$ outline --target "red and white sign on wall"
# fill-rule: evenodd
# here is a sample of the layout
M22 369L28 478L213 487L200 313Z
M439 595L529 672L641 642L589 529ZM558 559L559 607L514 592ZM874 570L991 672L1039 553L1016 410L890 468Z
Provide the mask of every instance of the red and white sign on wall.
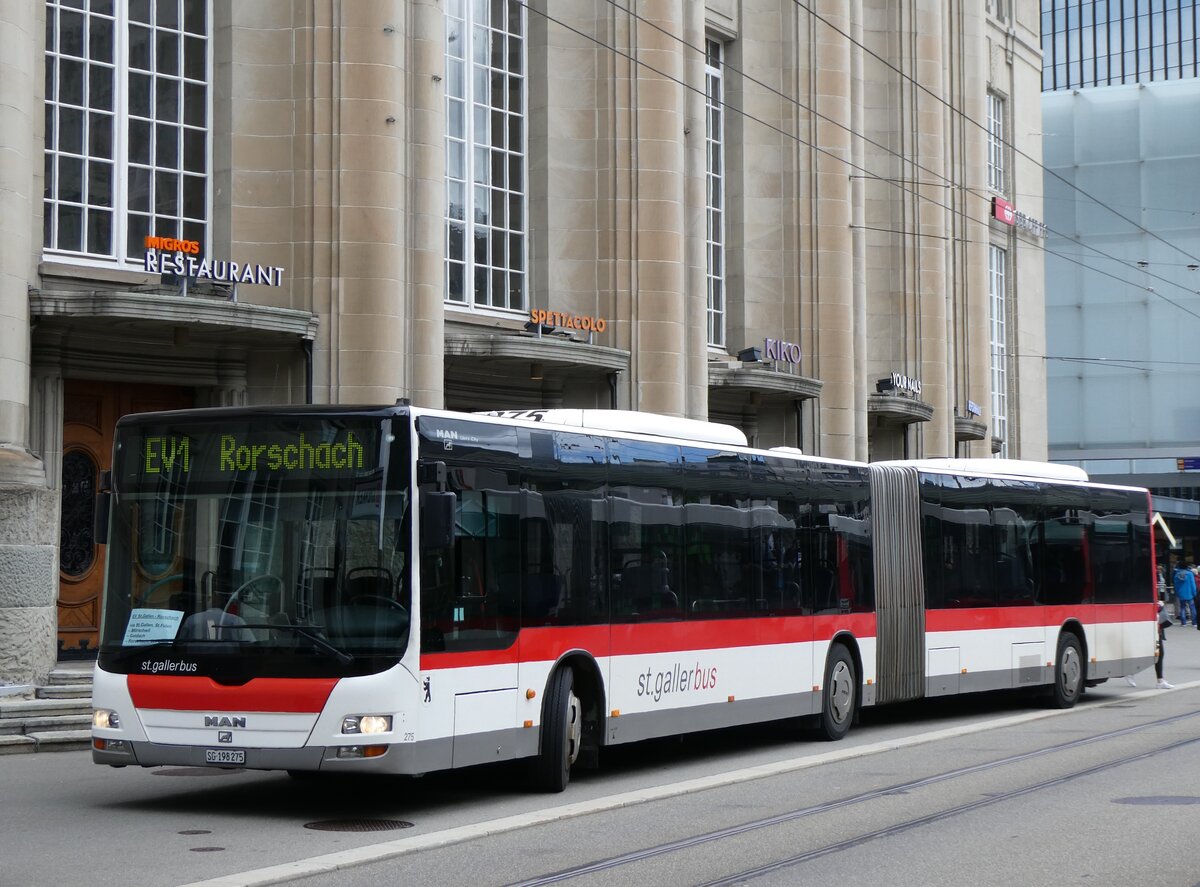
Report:
M1016 216L1016 212L1015 208L1012 204L1000 197L993 197L993 217L1009 225L1015 224Z
M1014 226L1036 237L1044 238L1046 234L1046 226L1041 220L1035 219L1017 210L1013 204L1002 198L995 196L992 199L992 216L1005 224Z

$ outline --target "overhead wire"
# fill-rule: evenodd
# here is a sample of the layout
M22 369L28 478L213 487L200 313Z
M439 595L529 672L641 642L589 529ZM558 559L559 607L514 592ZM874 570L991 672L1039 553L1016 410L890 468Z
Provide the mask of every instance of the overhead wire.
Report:
M846 32L842 30L805 4L800 0L792 0L793 4L827 26L898 74L964 120L990 134L990 130L978 121L973 119L919 82ZM1177 245L1166 240L1156 233L1145 228L1117 211L1103 201L1074 184L1022 150L1009 140L1001 140L1014 152L1034 164L1045 173L1052 176L1111 213L1118 218L1199 264L1200 258L1193 255Z
M887 176L882 176L838 154L804 139L727 102L722 102L722 107L795 142L834 159L874 180L889 184L930 205L961 215L968 221L986 226L989 221L973 216L965 210L947 205ZM942 174L926 167L899 152L873 140L849 127L733 66L727 67L745 80L767 90L786 102L838 127L922 171L940 179L941 183L924 183L926 187L952 187L986 200L983 196ZM515 0L529 11L594 44L698 95L705 95L704 91L646 62L531 5L525 0ZM1026 243L1030 247L1073 263L1131 287L1136 291L1148 292L1200 320L1200 314L1135 281L1127 280L1075 260L1040 243ZM1092 251L1105 258L1122 264L1160 282L1177 287L1191 295L1196 292L1177 281L1146 271L1132 262L1112 256L1093 246L1075 240L1060 232L1047 228L1049 232ZM931 92L915 80L836 27L828 26L881 61L898 74L935 98L962 118L987 132L986 127ZM706 50L689 42L614 0L605 1L617 11L653 28L688 49L704 55ZM828 25L827 21L797 0L792 0L796 6ZM909 231L896 233L949 240L943 235L934 235ZM886 231L882 227L869 230Z

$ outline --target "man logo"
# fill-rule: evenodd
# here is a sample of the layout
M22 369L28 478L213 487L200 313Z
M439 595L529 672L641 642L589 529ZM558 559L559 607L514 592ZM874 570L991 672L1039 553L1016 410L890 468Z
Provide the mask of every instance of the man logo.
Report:
M246 728L246 718L242 717L214 716L204 716L204 727L211 727Z
M218 743L233 743L233 733L230 731L218 731Z

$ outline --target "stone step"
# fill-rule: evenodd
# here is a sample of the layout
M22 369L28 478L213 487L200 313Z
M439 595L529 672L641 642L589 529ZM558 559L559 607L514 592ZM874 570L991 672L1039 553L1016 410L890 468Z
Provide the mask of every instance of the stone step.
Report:
M33 732L26 734L26 738L33 739L37 752L78 750L91 747L91 736L90 729L80 729L76 730L61 730L45 732Z
M67 730L86 729L90 727L91 719L89 714L81 714L23 717L9 717L0 719L0 735L17 735L38 732L49 732L57 730Z
M64 668L60 666L54 668L50 673L47 683L51 686L57 686L86 684L91 685L93 678L93 669L90 665L86 669L74 668Z
M25 718L39 716L70 715L91 715L91 699L8 699L0 696L0 719L13 718Z
M70 684L39 687L36 692L36 697L40 699L90 699L92 694L92 685L90 681L85 684Z
M33 738L23 735L0 735L0 755L7 754L34 753L37 749L37 743Z

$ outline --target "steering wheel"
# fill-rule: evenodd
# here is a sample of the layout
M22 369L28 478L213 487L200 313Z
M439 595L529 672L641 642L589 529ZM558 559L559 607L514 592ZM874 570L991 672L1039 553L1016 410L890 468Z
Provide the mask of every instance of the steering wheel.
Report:
M365 602L388 606L407 614L407 609L399 601L379 595L366 594L350 599L349 603L353 605Z
M254 585L260 582L271 582L275 583L277 592L283 593L284 585L283 580L279 577L273 574L261 574L243 582L233 591L222 610L223 614L229 614L230 607L236 603L241 604L240 595Z

